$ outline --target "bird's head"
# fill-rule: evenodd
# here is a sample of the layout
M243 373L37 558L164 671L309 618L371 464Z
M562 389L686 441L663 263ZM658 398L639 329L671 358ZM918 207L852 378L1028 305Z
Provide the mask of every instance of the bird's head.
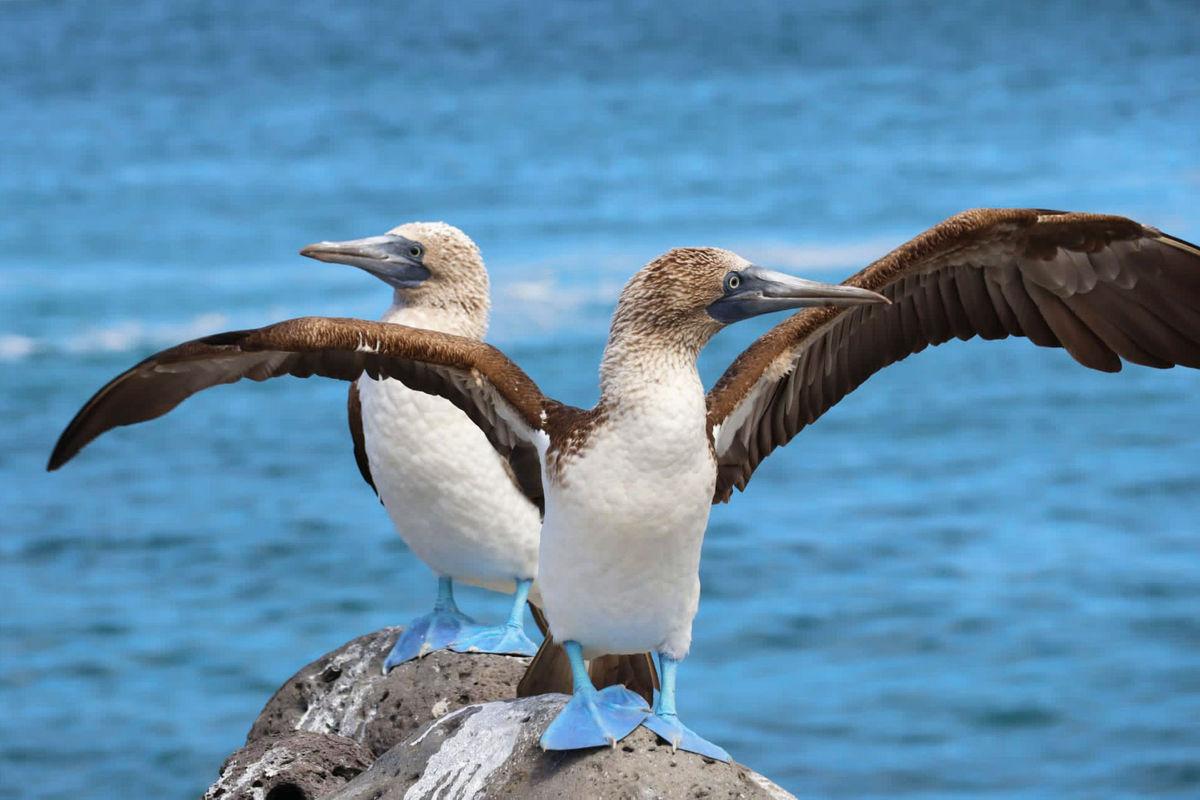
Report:
M875 292L850 286L820 283L765 269L751 263L737 254L718 248L676 248L652 261L630 279L623 290L612 322L612 334L633 332L675 341L696 352L719 330L729 324L768 312L824 305L845 306L889 301Z
M465 311L469 316L486 321L489 304L489 285L487 273L478 248L470 238L456 227L443 223L414 222L398 226L383 235L338 242L322 241L303 248L299 254L323 261L351 265L363 269L394 288L397 302L409 306L421 306Z

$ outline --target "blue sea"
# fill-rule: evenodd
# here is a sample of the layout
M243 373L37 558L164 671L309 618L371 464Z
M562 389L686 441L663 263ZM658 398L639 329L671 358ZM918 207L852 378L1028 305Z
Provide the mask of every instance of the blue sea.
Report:
M970 206L1028 206L1121 213L1200 242L1200 15L1193 0L1169 2L564 2L4 0L0 12L0 798L196 797L210 784L273 690L304 664L357 635L422 614L433 598L434 578L405 548L355 467L344 421L345 385L313 378L221 387L195 397L161 420L107 434L57 474L42 471L57 434L97 387L147 354L191 337L308 314L378 317L389 291L361 271L298 257L307 242L374 235L407 220L448 220L481 245L495 288L491 336L555 397L590 406L609 313L626 276L672 245L724 245L765 266L836 281L943 218ZM680 713L739 759L804 798L1198 798L1200 780L1200 373L1130 367L1116 376L1086 371L1064 354L1017 340L936 347L877 375L760 468L748 490L711 514L693 650L680 673ZM701 361L708 382L772 319L721 334ZM459 601L478 618L501 620L507 597L464 589Z

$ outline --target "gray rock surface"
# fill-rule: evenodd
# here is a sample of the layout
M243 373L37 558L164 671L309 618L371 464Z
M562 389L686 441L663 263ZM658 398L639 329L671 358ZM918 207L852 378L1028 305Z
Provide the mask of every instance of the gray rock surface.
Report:
M515 697L515 687L531 659L520 657L438 651L394 668L386 677L382 673L382 662L404 628L390 627L357 638L302 668L277 691L256 719L247 738L247 744L297 731L335 734L360 742L377 756L408 737L421 726L466 705Z
M674 753L649 730L639 729L614 747L564 753L543 753L537 743L541 734L566 700L564 694L511 700L529 659L439 651L382 675L382 662L402 629L394 626L357 638L301 669L276 692L253 725L246 747L230 756L203 800L383 800L427 798L664 798L736 798L781 800L793 797L767 779L738 764L723 764L686 752Z
M335 735L304 732L296 732L283 737L263 739L233 753L222 766L220 778L208 790L201 800L313 800L326 796L366 769L376 757L358 742Z
M738 764L723 764L687 752L673 752L650 731L641 727L615 747L563 753L543 753L537 739L567 699L563 694L546 696L473 705L439 718L381 756L373 766L329 796L329 800L415 800L422 798L636 798L640 800L688 798L775 800L796 799L769 780Z

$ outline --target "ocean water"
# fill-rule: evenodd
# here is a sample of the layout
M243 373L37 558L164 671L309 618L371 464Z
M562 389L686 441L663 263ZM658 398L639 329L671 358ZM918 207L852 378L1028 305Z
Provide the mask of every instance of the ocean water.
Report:
M494 277L492 338L556 397L592 404L607 318L624 277L665 248L684 244L725 245L764 265L836 280L949 214L970 206L1035 206L1121 213L1200 241L1200 17L1192 2L1019 4L891 2L321 3L11 0L0 3L0 662L0 798L197 797L273 690L303 664L355 636L425 611L434 592L431 574L407 552L355 469L344 424L344 385L291 379L210 390L159 421L107 434L59 473L42 472L56 435L95 388L148 353L193 336L305 314L378 316L388 291L362 272L297 257L309 241L373 235L405 220L447 219L479 242ZM704 590L692 654L681 671L680 710L692 726L803 798L1198 797L1200 789L1200 374L1131 367L1116 376L1085 371L1062 353L1012 342L947 344L882 372L763 465L746 492L713 512L701 571ZM719 336L701 362L708 381L770 320ZM501 619L505 597L466 589L460 601L478 617Z

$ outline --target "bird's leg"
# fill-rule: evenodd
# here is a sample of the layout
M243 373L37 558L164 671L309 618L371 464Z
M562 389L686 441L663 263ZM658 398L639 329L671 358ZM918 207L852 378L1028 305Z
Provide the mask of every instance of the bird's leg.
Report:
M680 722L676 710L675 699L676 674L679 661L659 652L661 689L654 713L646 718L642 724L671 744L672 748L697 753L706 757L726 762L731 760L729 754L722 748L700 737Z
M524 608L532 583L532 579L524 579L516 582L513 604L508 621L502 625L486 627L462 636L449 645L449 649L463 653L471 652L533 656L537 651L537 647L524 632Z
M412 620L404 630L384 662L383 669L385 674L392 668L413 659L421 657L432 651L444 648L464 634L473 632L480 628L474 621L459 610L453 598L453 581L450 577L439 576L437 600L431 613Z
M642 697L620 685L613 686L597 691L589 678L579 642L569 640L562 643L570 660L573 677L573 693L569 701L550 724L540 739L542 750L569 750L601 746L615 746L617 742L633 731L650 713Z

